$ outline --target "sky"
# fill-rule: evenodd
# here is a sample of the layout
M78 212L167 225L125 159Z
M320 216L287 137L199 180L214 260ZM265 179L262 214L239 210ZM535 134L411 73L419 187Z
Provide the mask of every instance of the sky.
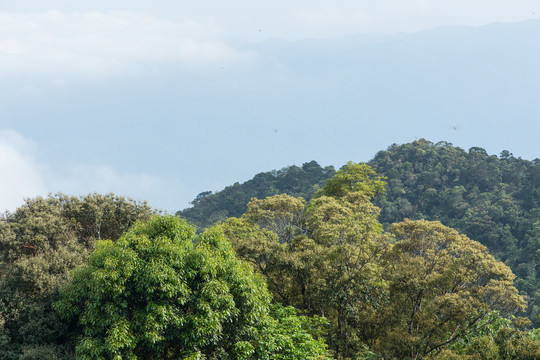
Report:
M170 212L184 209L197 194L247 180L259 172L316 160L322 165L340 166L349 161L367 161L389 145L424 138L434 141L448 141L465 149L477 145L496 155L505 149L528 160L540 157L537 136L540 132L538 80L540 3L536 0L484 1L379 0L375 1L200 1L196 2L119 0L69 1L0 0L0 210L14 210L26 198L60 192L82 196L90 192L114 193L149 202L151 206Z

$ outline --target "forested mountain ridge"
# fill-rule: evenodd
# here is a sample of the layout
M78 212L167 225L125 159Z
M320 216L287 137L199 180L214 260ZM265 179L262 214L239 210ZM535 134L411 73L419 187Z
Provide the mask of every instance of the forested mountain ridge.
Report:
M528 316L536 322L540 311L540 268L538 262L540 243L540 158L530 161L515 157L508 151L502 151L501 156L490 155L482 148L474 147L466 151L447 142L433 143L424 139L401 145L395 144L377 154L369 163L377 172L387 178L386 193L374 201L381 209L380 221L387 227L406 218L415 219L438 220L487 246L494 255L509 265L518 277L516 282L519 289L528 295ZM258 174L251 180L243 184L236 184L214 194L209 192L201 194L193 203L193 207L176 213L199 226L207 227L211 223L232 216L239 216L247 209L246 205L251 197L263 198L280 193L302 196L308 201L334 172L331 167L322 168L314 160L300 168L295 166L272 172Z
M410 144L392 145L388 150L379 152L370 163L378 173L388 177L385 196L377 203L382 208L381 221L387 225L403 218L420 219L437 219L449 226L462 230L479 241L492 248L500 257L505 259L509 256L508 252L521 245L518 240L524 238L531 225L531 221L538 220L540 215L540 160L529 161L516 158L506 150L498 157L494 155L489 156L484 149L473 147L468 152L444 142L433 144L423 139ZM490 220L479 218L480 213L490 216Z
M280 194L250 201L241 217L231 217L200 232L178 216L160 216L145 204L112 195L91 194L83 198L58 195L28 200L14 212L5 212L0 223L0 360L174 359L243 360L388 359L523 360L540 358L540 329L531 329L531 321L518 316L526 309L526 300L515 287L515 276L507 265L495 258L487 247L438 221L406 220L385 227L380 221L381 209L375 204L394 201L384 191L387 179L368 164L347 163L322 185L297 182L308 179L306 168L323 177L328 172L313 162L292 170L291 182L283 181L280 186L300 192L311 200ZM403 145L412 152L431 151L429 165L438 163L438 154L451 145L422 142ZM268 175L266 184L285 178L288 169ZM404 163L397 152L385 158L387 162ZM534 276L523 283L536 286ZM258 191L264 191L265 182L260 180ZM405 171L406 179L417 176Z
M295 309L272 303L263 278L236 257L230 245L221 233L215 231L195 236L194 227L175 216L161 216L146 204L114 195L89 194L83 198L57 194L28 200L13 212L3 213L0 218L0 360L157 359L267 359L308 360L323 359L327 352L324 340L315 339L305 330L324 325L324 319L313 319L298 315Z
M334 176L335 170L332 166L322 167L315 161L302 164L302 167L292 166L255 175L253 179L249 180L242 184L236 183L216 193L210 191L202 192L191 202L193 206L176 213L200 228L205 228L220 220L224 220L230 217L240 217L247 209L247 203L253 198L262 198L283 193L297 197L302 197L309 200L314 196L315 192L325 184L326 180Z
M468 152L444 142L434 144L424 139L409 144L389 146L388 150L379 152L370 163L379 173L387 177L387 192L377 203L382 209L380 220L385 225L400 221L404 218L438 220L487 246L493 254L509 265L518 277L517 287L529 297L528 315L536 322L540 311L540 269L538 262L540 243L540 159L531 161L515 158L509 151L502 151L499 157L487 154L483 148L473 147Z

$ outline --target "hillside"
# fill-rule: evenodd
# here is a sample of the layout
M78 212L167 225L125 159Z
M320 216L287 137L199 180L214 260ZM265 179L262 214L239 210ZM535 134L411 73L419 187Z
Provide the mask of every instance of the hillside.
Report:
M504 151L498 156L490 155L482 148L474 147L466 151L447 142L432 143L424 139L407 144L390 146L387 150L378 152L369 164L387 178L386 194L375 202L381 209L380 221L386 226L406 218L415 219L438 220L447 225L486 245L494 255L509 265L518 277L517 287L529 297L528 317L536 321L540 310L540 269L537 264L537 251L540 245L540 159L529 161L514 157L510 152ZM280 193L305 197L308 201L334 172L332 167L322 168L314 161L299 167L294 166L277 171L262 173L243 184L234 184L217 193L202 193L193 202L193 207L176 213L201 227L231 216L240 216L246 209L246 204L252 197L263 198Z
M222 221L230 217L240 217L247 209L247 203L253 198L262 199L269 196L285 193L297 197L302 197L308 200L312 198L316 191L330 178L335 175L335 169L331 166L322 168L315 160L302 165L302 167L292 166L277 170L258 174L252 179L242 184L236 183L216 193L209 191L201 193L191 202L194 206L176 213L201 229L207 227L218 221Z
M382 358L401 359L471 359L473 353L487 359L540 359L540 333L526 318L514 317L526 309L524 294L535 300L538 288L536 259L540 230L538 215L538 163L514 158L508 151L494 157L475 147L468 152L445 143L434 144L423 140L380 151L370 165L350 162L338 171L313 163L258 175L255 179L216 194L202 193L194 203L198 210L212 212L211 206L229 215L240 212L247 195L286 192L312 199L308 201L284 193L249 202L241 218L231 218L197 235L195 228L176 216L159 216L146 204L116 196L93 194L80 198L59 194L29 199L14 212L4 212L0 227L0 360L17 360L112 358L186 358L185 354L216 359L244 358L278 360ZM438 221L408 220L387 224L403 216L443 219L478 235L490 248ZM528 316L535 320L539 303L529 300ZM221 203L223 192L230 203ZM519 275L518 282L508 265Z

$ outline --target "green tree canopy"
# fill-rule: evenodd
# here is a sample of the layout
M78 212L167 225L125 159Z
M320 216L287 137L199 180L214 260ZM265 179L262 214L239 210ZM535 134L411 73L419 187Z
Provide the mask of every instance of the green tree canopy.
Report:
M467 336L473 331L479 331L478 324L495 310L507 316L525 308L525 302L513 285L514 276L508 267L494 258L483 245L437 222L407 220L391 226L391 230L398 240L388 255L391 265L385 273L390 285L390 300L386 311L381 312L381 320L383 324L382 339L375 347L386 357L405 359L420 359L435 358L440 352L451 344Z
M447 359L464 360L531 360L540 359L540 329L530 330L531 323L529 319L517 317L505 318L498 312L494 311L477 323L476 328L471 331L469 335L463 337L441 353L441 358Z
M71 269L85 262L95 240L103 236L115 240L137 220L149 218L153 212L146 203L141 203L111 194L107 195L92 194L81 198L58 194L44 198L40 197L26 200L25 204L14 211L6 213L0 223L0 360L18 359L22 355L26 360L35 359L71 359L67 324L61 321L52 309L51 304L58 298L58 286L69 280Z
M379 175L372 167L367 164L357 164L353 162L349 162L339 170L335 175L335 176L329 179L321 190L316 194L319 196L323 195L340 198L351 192L359 192L363 194L371 200L383 193L386 183L383 176Z
M255 175L253 179L249 180L242 184L236 183L218 192L205 191L199 194L192 203L193 207L178 211L177 215L186 219L200 228L206 228L219 221L223 221L230 217L239 217L246 212L248 203L254 198L263 199L272 195L286 194L296 197L301 197L308 200L325 184L326 180L334 175L336 170L331 166L322 168L316 161L311 161L300 166L292 166L281 169Z
M376 220L380 210L371 203L371 199L383 190L384 182L367 165L350 163L336 174L337 181L331 180L307 206L303 200L287 195L275 195L262 200L254 199L249 203L247 212L239 219L230 219L221 225L239 255L250 262L265 275L275 299L294 306L309 314L327 317L332 325L328 338L329 344L339 357L347 358L360 350L373 329L371 323L376 310L386 293L386 286L382 276L382 255L390 246L389 240L382 232L382 225Z
M222 359L312 359L325 356L325 342L314 340L303 327L309 322L307 318L297 318L293 310L286 308L273 308L274 317L268 316L270 297L263 279L254 273L250 265L237 259L233 249L218 229L208 230L197 237L192 227L174 216L155 217L147 223L139 223L133 227L116 242L99 241L87 264L76 271L72 282L63 293L62 300L54 305L63 318L77 322L81 333L76 348L76 359L176 359L193 358Z
M540 218L540 159L529 161L514 156L508 151L502 151L500 156L488 154L486 150L479 147L472 147L467 151L444 141L434 143L424 139L400 145L394 144L379 153L368 163L382 178L369 172L362 172L359 164L352 165L360 171L341 172L338 176L327 184L326 191L318 194L330 196L340 195L360 178L387 182L384 193L375 197L374 202L381 210L380 221L387 230L391 224L407 218L412 219L438 220L487 246L496 257L509 265L518 277L516 287L529 298L528 316L537 326L540 313L540 262L532 256L536 251L538 238L534 223ZM325 186L325 181L336 173L311 162L302 166L258 174L251 180L243 184L236 184L213 194L203 193L194 202L194 207L178 213L203 227L232 216L239 217L247 210L246 205L254 196L260 199L283 193L310 201L316 190Z
M507 151L503 151L500 156L490 155L483 148L473 147L467 151L446 142L434 143L423 139L407 144L390 146L387 150L379 152L370 163L377 171L389 178L386 194L374 202L382 208L380 221L387 227L406 218L415 219L438 220L488 247L497 258L509 265L517 276L516 287L529 298L528 317L537 325L540 312L540 263L534 257L537 248L538 238L534 223L540 218L540 163L515 157Z

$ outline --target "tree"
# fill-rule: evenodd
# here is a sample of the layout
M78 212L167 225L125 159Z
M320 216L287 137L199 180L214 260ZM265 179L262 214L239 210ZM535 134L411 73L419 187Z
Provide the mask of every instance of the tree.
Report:
M374 201L382 209L380 220L386 228L406 218L415 219L438 220L488 247L493 254L508 265L518 277L516 287L530 299L527 315L538 327L539 304L538 297L540 267L534 256L534 246L530 246L528 238L540 216L540 167L538 162L514 158L508 151L503 151L500 157L488 154L483 148L471 148L468 152L458 147L436 144L423 139L407 144L390 146L388 150L379 152L369 164L388 178L388 185L384 195Z
M491 312L496 310L507 316L525 308L525 303L513 285L514 276L509 268L490 255L486 247L437 222L407 220L391 226L391 230L398 240L387 257L392 265L385 274L390 286L390 300L385 311L381 312L383 334L377 348L380 353L391 358L410 359L419 359L432 358L453 343L466 336L472 331L478 331L478 326Z
M437 220L486 245L495 256L509 265L517 276L516 287L532 300L526 314L537 327L540 306L535 299L539 299L540 277L531 273L540 274L540 266L529 255L527 237L540 215L540 159L529 161L513 157L508 151L503 151L500 157L488 154L485 149L473 147L467 151L446 142L433 143L423 138L411 143L400 145L394 144L385 151L379 151L369 165L386 179L378 178L388 183L384 193L374 199L374 204L381 208L380 221L386 229L394 222L399 222L406 218L415 219ZM260 199L283 193L310 201L314 193L324 185L324 180L329 178L335 173L313 162L299 166L258 175L243 185L237 184L203 198L192 208L178 213L204 227L231 216L239 217L247 210L246 205L254 196ZM522 260L524 256L529 259L525 264ZM343 177L341 184L347 183Z
M296 197L301 197L307 200L311 199L314 195L335 172L332 166L323 168L314 161L302 164L302 167L294 166L287 167L280 170L274 170L269 172L256 174L254 178L242 184L238 183L227 187L221 191L214 193L207 191L199 194L192 203L193 207L178 211L177 215L187 220L200 228L206 228L220 221L224 221L230 217L240 217L247 210L246 206L252 198L263 199L270 196L281 194L286 194Z
M54 305L60 315L68 321L74 321L79 325L80 336L76 348L76 359L178 359L182 358L235 359L295 359L325 357L325 342L314 340L302 326L309 322L301 318L296 319L293 309L275 310L281 315L272 317L267 314L270 297L262 278L254 273L249 265L237 259L232 248L218 229L209 230L198 236L190 225L175 216L155 217L147 223L138 223L117 241L99 241L87 264L75 271L72 283L62 292L62 299Z
M104 235L114 241L138 219L148 219L153 212L148 205L111 194L107 195L92 194L80 198L57 194L44 198L40 197L29 199L12 213L5 213L0 224L0 360L19 359L22 355L26 360L35 359L72 359L70 339L67 335L68 327L51 308L52 303L58 299L58 287L69 280L71 270L85 262L95 240Z
M371 200L372 200L383 193L386 183L383 176L377 174L373 168L366 164L357 164L353 162L348 162L344 167L337 172L333 178L329 179L321 190L317 195L323 195L340 198L351 192L359 192L363 194Z
M497 312L492 312L479 322L473 330L466 336L462 338L444 351L446 358L452 359L467 360L534 360L540 358L540 333L538 329L530 330L531 323L529 319L517 317L504 318Z
M277 235L280 243L289 243L295 236L303 233L302 225L304 220L304 215L306 203L303 198L297 198L284 194L280 194L261 200L254 198L248 203L248 209L243 217L250 222L258 224L260 227L271 231Z
M230 219L220 226L225 232L240 256L250 262L265 275L275 299L294 306L308 314L328 317L332 329L328 338L329 344L339 358L347 358L359 352L373 334L372 320L385 295L385 283L381 277L383 265L381 261L382 255L390 245L388 239L382 232L382 225L376 220L380 210L369 201L383 190L384 183L368 166L350 163L339 171L306 207L303 200L286 195L276 195L262 200L254 199L248 205L248 211L239 219Z
M383 227L377 220L380 210L370 201L384 191L384 182L368 165L350 163L337 172L336 178L330 180L321 190L318 196L311 201L307 213L307 230L317 245L321 246L326 265L324 273L325 286L319 290L319 298L324 299L322 307L330 314L329 318L333 320L335 328L330 344L337 351L339 358L348 358L362 349L373 337L373 318L386 298L386 284L381 275L385 266L383 255L391 246L388 238L383 233Z

